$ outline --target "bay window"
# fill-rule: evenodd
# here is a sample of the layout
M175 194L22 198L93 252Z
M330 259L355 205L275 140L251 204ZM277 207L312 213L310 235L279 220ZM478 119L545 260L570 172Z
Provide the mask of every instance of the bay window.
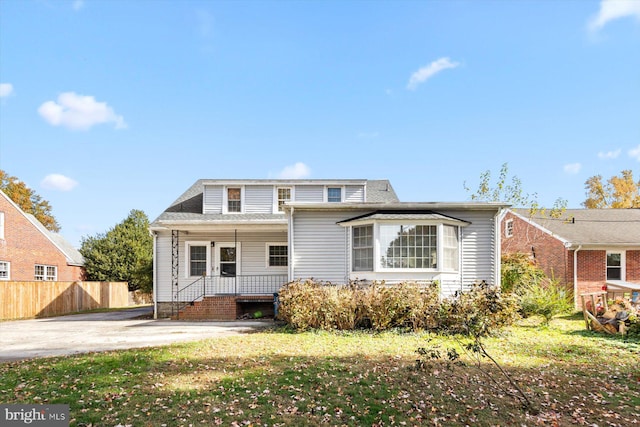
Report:
M437 268L437 227L434 225L380 225L380 267L390 269L410 269Z
M373 271L373 225L366 225L362 226L353 227L353 248L352 252L353 264L353 271Z
M458 272L460 268L460 247L459 226L440 223L434 223L414 224L410 223L396 224L372 221L373 223L351 226L351 266L353 272L363 272L407 270Z

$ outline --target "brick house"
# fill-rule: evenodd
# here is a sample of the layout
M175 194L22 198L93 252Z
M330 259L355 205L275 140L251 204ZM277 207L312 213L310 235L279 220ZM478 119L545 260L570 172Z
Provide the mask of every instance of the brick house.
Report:
M21 210L4 192L0 191L0 280L9 281L75 281L82 280L84 275L83 257L75 248L60 235L47 230L34 216Z
M635 296L640 289L640 209L567 209L561 218L554 218L538 213L533 215L526 209L511 209L506 211L501 223L501 250L503 254L517 252L530 254L531 258L550 276L573 290L577 308L580 294L604 290L614 293L625 293Z

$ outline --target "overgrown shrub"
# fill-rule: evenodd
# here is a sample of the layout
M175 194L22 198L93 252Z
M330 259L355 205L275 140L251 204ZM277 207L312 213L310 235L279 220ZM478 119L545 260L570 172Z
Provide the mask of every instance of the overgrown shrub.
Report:
M443 301L438 312L438 330L443 332L457 334L476 336L485 336L503 327L511 324L519 318L517 298L513 294L503 293L496 286L489 286L483 283L474 285L470 291L458 293L453 297Z
M571 312L573 308L572 295L565 287L556 282L547 279L543 281L531 283L521 286L518 292L518 296L521 312L524 317L535 316L533 315L541 316L547 325L553 317Z
M518 292L521 287L540 282L547 278L543 270L536 266L527 253L511 253L509 254L504 254L501 259L501 288L502 292Z
M473 333L483 335L513 322L517 317L517 305L513 295L503 295L497 288L484 285L475 286L468 292L457 294L453 298L440 301L438 283L422 284L408 282L390 286L384 283L362 284L352 283L344 287L307 280L303 282L297 281L288 284L279 291L280 302L277 317L297 329L351 330L357 328L368 328L378 331L394 328L407 328L413 330L429 330L468 334L470 326Z
M384 330L396 327L408 327L415 330L425 328L430 322L433 312L437 305L439 293L439 287L437 283L422 285L415 283L402 283L395 285L387 285L383 283L372 283L374 284L352 287L357 295L358 325L362 327L370 326L374 330Z

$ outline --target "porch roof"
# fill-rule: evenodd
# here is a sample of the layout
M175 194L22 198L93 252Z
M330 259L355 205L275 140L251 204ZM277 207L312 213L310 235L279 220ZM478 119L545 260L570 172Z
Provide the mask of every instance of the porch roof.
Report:
M355 217L337 223L344 226L373 220L391 221L400 220L404 221L408 220L413 221L443 221L453 223L457 225L466 226L471 224L470 222L428 210L426 211L415 211L413 210L401 211L380 210Z
M164 212L150 225L150 229L154 231L172 229L209 229L213 226L217 228L227 228L231 229L240 228L247 228L256 229L260 228L269 229L286 229L288 223L285 215L281 214L203 214L188 212Z

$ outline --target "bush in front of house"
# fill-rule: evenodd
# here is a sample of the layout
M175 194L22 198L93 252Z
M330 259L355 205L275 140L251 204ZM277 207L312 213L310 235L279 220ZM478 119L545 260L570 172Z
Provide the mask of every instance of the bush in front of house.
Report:
M542 317L545 324L549 323L553 317L560 315L569 313L573 310L572 295L565 287L554 281L548 279L543 281L531 283L519 287L518 296L522 317L538 316Z
M497 288L484 285L475 286L468 292L460 293L449 299L439 300L439 283L420 284L409 282L391 285L380 282L365 285L354 283L339 286L307 280L291 282L283 287L279 293L278 318L298 330L314 329L333 330L348 330L363 328L379 331L397 328L406 328L410 330L427 330L469 334L471 328L475 334L480 330L483 335L511 323L518 317L516 300L510 295L503 295Z
M451 298L443 300L438 313L438 330L446 333L480 337L488 335L497 330L513 323L520 317L517 297L512 294L502 292L496 287L482 283L474 285L468 292L459 292Z
M548 324L553 317L571 312L573 308L572 294L568 289L552 279L547 277L543 270L534 263L528 253L511 253L502 256L501 265L501 274L502 292L515 295L520 306L520 313L523 317L538 316L542 317L544 323Z

